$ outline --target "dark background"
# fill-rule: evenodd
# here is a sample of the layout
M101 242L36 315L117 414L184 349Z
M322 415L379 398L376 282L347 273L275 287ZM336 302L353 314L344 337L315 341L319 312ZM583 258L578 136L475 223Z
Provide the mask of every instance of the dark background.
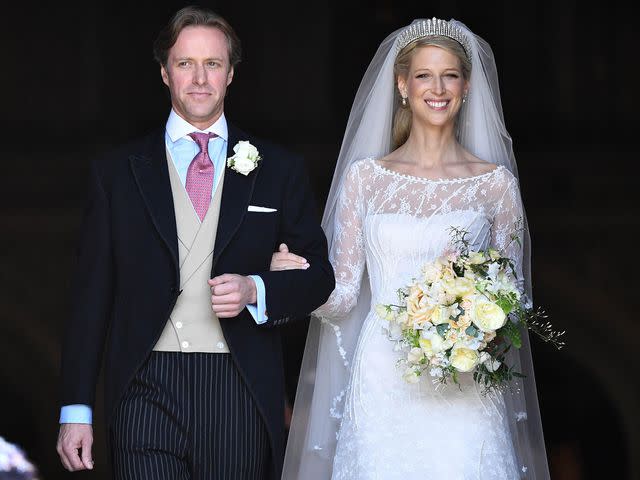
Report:
M499 70L505 118L514 143L533 242L534 294L558 328L567 330L567 347L559 353L534 340L534 358L547 445L553 479L640 479L640 395L637 354L639 348L637 243L639 231L636 197L635 146L638 70L634 15L621 1L591 2L542 0L537 2L348 0L323 2L248 2L227 0L205 3L228 18L243 41L244 59L237 70L226 104L227 119L256 135L281 143L305 156L320 206L324 203L353 96L372 55L385 35L418 17L459 18L492 45ZM150 50L159 29L184 2L98 2L75 7L64 3L15 2L3 7L0 146L2 153L0 307L0 435L24 447L46 479L66 478L55 452L60 331L71 297L69 275L82 206L88 160L93 154L164 124L171 105ZM292 385L304 337L305 323L284 329ZM106 479L104 425L100 414L96 420L95 473L74 478Z

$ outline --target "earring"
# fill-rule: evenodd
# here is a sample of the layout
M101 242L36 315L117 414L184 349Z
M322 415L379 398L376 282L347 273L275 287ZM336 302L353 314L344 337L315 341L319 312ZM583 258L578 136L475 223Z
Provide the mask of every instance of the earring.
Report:
M402 97L402 105L406 107L407 105L407 97Z
M465 103L466 103L467 98L468 94L469 93L465 93L463 96L462 102Z

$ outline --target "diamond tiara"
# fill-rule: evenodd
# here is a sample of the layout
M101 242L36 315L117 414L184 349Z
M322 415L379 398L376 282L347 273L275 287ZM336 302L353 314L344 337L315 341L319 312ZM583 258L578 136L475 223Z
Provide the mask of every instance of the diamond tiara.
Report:
M460 28L445 20L437 19L435 17L431 19L416 21L403 30L398 36L396 42L396 53L398 53L410 43L418 39L436 35L448 37L459 43L463 48L468 59L471 60L471 46L465 34Z

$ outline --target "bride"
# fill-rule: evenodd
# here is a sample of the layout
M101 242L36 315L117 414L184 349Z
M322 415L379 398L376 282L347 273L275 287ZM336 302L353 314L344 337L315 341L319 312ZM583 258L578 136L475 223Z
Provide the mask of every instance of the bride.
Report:
M549 479L529 346L525 331L523 345L508 361L527 376L503 394L483 395L469 374L460 374L460 385L437 386L426 377L417 383L406 383L396 364L402 353L395 351L375 310L377 304L395 302L397 289L410 281L422 264L437 258L450 243L449 229L453 226L467 230L473 249L499 248L516 261L523 291L530 300L528 231L520 229L521 242L508 242L517 222L524 219L511 140L504 126L495 65L490 47L459 21L418 20L384 39L364 76L352 108L322 223L330 243L330 257L336 273L336 288L327 303L315 312L309 329L286 454L283 479L491 479Z

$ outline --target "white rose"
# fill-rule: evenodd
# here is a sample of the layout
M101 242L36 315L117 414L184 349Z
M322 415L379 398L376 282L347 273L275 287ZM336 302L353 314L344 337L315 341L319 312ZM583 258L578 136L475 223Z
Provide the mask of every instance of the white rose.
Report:
M414 384L419 382L419 378L416 371L412 367L408 367L405 371L403 375L403 379L408 383L410 383Z
M248 141L239 141L232 149L236 154L229 158L227 163L229 167L241 174L246 175L255 169L260 158L258 150Z
M254 169L256 165L255 165L254 161L248 158L244 157L234 158L234 168L237 172L242 174L246 176Z
M464 273L464 278L471 280L474 284L479 282L481 279L472 270L468 269L466 269Z
M423 270L424 274L425 281L430 284L436 281L440 276L440 268L436 264L430 263L425 266Z
M258 151L256 147L252 145L249 141L239 141L233 148L234 153L237 158L246 158L254 160L258 157Z
M496 304L481 296L475 297L471 311L471 318L474 324L484 332L494 331L502 327L506 323L507 318L503 310Z
M413 364L416 364L420 362L424 355L422 349L418 347L413 347L408 353L407 357L407 361Z
M474 369L477 364L478 364L479 358L477 351L464 347L457 346L453 348L449 359L452 366L461 372L469 372Z

